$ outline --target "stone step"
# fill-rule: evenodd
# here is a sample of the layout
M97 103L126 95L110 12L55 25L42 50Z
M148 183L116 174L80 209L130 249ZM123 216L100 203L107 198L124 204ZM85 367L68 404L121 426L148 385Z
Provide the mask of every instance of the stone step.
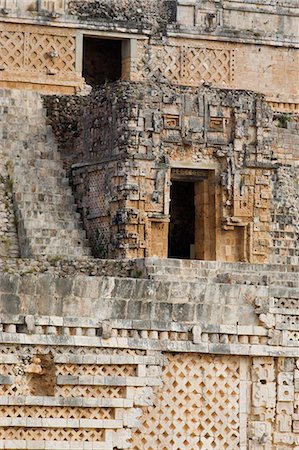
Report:
M45 228L41 229L37 228L37 229L33 228L27 231L26 236L27 234L27 238L33 237L37 239L51 239L56 237L59 231L59 239L68 238L75 240L86 240L86 235L85 230L80 230L72 228L59 230L53 227L54 228Z
M19 159L18 166L23 167L26 171L24 169L24 177L28 178L33 174L36 176L40 175L44 176L45 170L47 170L49 175L58 177L65 176L65 172L60 163L59 160L54 160L50 161L49 159L44 159L36 157L35 159L32 159L32 166L28 165L29 157L27 160Z
M155 271L150 270L151 275L165 275L174 277L178 274L184 278L193 278L194 276L197 278L211 279L212 280L217 281L226 277L236 280L245 280L249 277L251 282L253 280L259 281L263 280L266 281L270 281L274 280L278 282L293 281L299 281L299 274L297 273L272 272L255 273L253 272L238 272L233 270L231 271L218 269L216 270L199 270L177 269L169 269Z
M66 205L70 206L74 205L74 198L70 190L66 190L65 195L54 191L50 194L37 192L26 193L21 193L18 191L16 191L17 200L24 205L29 202L36 205L44 202L48 205L54 204L58 206L61 205Z
M285 282L273 280L252 280L249 276L241 279L236 280L232 277L228 277L224 278L219 277L218 279L214 277L202 277L194 276L184 277L179 275L175 276L161 275L151 275L150 278L156 281L164 281L175 282L179 280L181 282L194 282L208 284L213 284L217 283L222 284L227 284L234 285L232 284L249 285L255 286L282 287L299 288L299 282L290 280Z
M33 255L48 256L52 257L57 256L65 258L76 258L84 256L90 256L90 249L86 247L75 246L71 246L69 244L65 245L53 246L55 245L47 246L42 246L36 245L32 247L32 251Z
M28 210L19 208L17 214L22 218L34 221L30 224L34 226L36 220L44 220L44 218L60 222L75 221L80 221L80 224L82 224L80 213L76 212L76 205L71 206L69 205L61 205L59 210L58 205L47 205L49 206L47 210L42 210L38 204L32 204L32 210ZM68 210L64 211L67 206Z
M282 287L299 288L299 275L298 268L292 267L291 271L285 272L285 266L262 265L260 271L260 267L242 263L232 263L200 261L166 260L161 260L165 263L160 262L150 261L145 263L146 270L150 278L160 281L166 280L175 282L179 279L180 281L193 282L236 284Z
M0 125L2 129L7 131L3 153L4 159L13 159L13 185L17 216L19 223L20 242L28 247L20 250L22 255L34 255L45 254L77 257L90 254L87 244L86 234L83 229L81 217L77 210L71 188L62 165L51 127L47 123L47 117L40 94L28 91L0 90Z
M217 273L224 271L238 273L257 273L261 274L268 273L283 273L288 275L292 274L299 275L299 270L298 266L275 264L254 264L239 262L210 261L198 260L188 260L169 258L164 259L152 258L146 258L141 261L142 265L147 268L150 268L156 271L160 269L167 270L174 269L178 269L191 271L198 270L204 270L210 273L213 271Z

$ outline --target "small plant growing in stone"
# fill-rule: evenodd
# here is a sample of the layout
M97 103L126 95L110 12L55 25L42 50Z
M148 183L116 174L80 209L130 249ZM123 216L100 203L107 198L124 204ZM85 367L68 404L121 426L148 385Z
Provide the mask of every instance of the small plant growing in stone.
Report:
M291 115L286 113L282 113L282 114L277 115L275 119L277 125L276 126L280 128L287 128L288 121L289 123L291 119Z

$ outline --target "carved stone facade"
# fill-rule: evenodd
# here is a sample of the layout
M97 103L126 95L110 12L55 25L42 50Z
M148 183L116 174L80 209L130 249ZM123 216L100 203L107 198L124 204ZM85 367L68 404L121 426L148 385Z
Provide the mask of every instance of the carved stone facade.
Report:
M67 168L73 163L72 176L75 194L95 256L112 258L153 256L168 257L170 186L172 180L182 176L193 181L201 177L205 180L198 184L197 212L205 218L203 224L198 216L198 227L195 231L195 257L199 259L217 259L225 261L248 261L253 263L278 262L283 252L277 254L279 237L274 231L278 225L275 221L279 213L271 208L277 195L285 202L294 203L296 196L296 176L289 178L294 194L286 194L275 180L284 172L289 172L288 163L295 164L297 143L295 137L293 141L293 153L288 161L282 159L279 148L284 145L283 135L278 135L276 118L262 96L248 92L203 87L199 89L156 83L121 83L108 86L85 98L76 100L56 97L46 99L49 112L49 120L60 143L63 158ZM284 256L288 264L298 264L297 231L293 225L293 244L286 248ZM205 190L210 200L205 206L200 202ZM285 136L292 136L292 130L285 130ZM280 235L288 229L280 225Z
M165 0L161 2L138 0L128 6L128 1L96 0L83 1L77 0L45 1L1 0L0 5L1 28L0 33L0 87L17 87L62 93L75 93L85 88L82 76L82 42L85 36L118 39L130 47L128 51L123 48L122 63L122 78L134 81L141 81L161 75L173 83L196 86L204 81L218 87L227 87L235 89L248 89L265 94L267 99L276 110L283 112L299 112L299 101L297 84L298 54L296 50L298 6L295 1L281 2L278 8L263 1L247 4L237 3L233 1L214 1L210 2Z
M298 6L295 0L208 0L0 0L0 449L137 450L299 450L299 250L298 157L299 153Z
M298 337L298 271L285 274L280 266L262 266L258 273L253 265L194 262L191 269L185 261L152 259L139 261L139 271L129 261L126 266L137 278L79 275L72 271L71 277L57 268L54 276L49 265L43 274L31 274L34 263L21 277L17 274L1 274L1 292L0 403L0 441L4 448L15 448L16 444L22 448L52 448L137 449L208 449L221 448L249 450L295 449L299 444L298 421L298 368L299 364ZM192 306L191 299L204 305ZM32 301L36 305L31 315ZM206 281L199 282L205 273ZM58 299L51 305L50 298ZM289 287L285 287L287 275ZM175 281L170 281L175 272Z

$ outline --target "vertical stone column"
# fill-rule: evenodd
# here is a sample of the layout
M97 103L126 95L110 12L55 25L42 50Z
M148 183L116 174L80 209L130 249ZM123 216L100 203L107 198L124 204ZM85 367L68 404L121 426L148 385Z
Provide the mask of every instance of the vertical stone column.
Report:
M272 439L275 416L276 398L276 392L275 371L274 358L270 357L254 357L252 363L251 371L252 387L252 397L251 420L249 424L249 450L273 450Z

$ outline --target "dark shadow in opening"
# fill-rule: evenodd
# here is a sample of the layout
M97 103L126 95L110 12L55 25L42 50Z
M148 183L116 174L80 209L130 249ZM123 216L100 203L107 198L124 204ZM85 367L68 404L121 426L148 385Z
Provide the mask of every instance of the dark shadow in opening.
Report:
M85 36L83 39L83 69L82 74L85 79L86 83L92 86L96 86L104 83L107 81L116 81L121 78L122 52L122 41L120 40L101 39L93 37L89 37Z
M195 207L194 203L195 197L194 182L176 181L172 181L170 193L171 202L170 207L169 241L168 247L169 251L168 257L173 258L177 258L188 259L192 257L192 247L195 242Z

